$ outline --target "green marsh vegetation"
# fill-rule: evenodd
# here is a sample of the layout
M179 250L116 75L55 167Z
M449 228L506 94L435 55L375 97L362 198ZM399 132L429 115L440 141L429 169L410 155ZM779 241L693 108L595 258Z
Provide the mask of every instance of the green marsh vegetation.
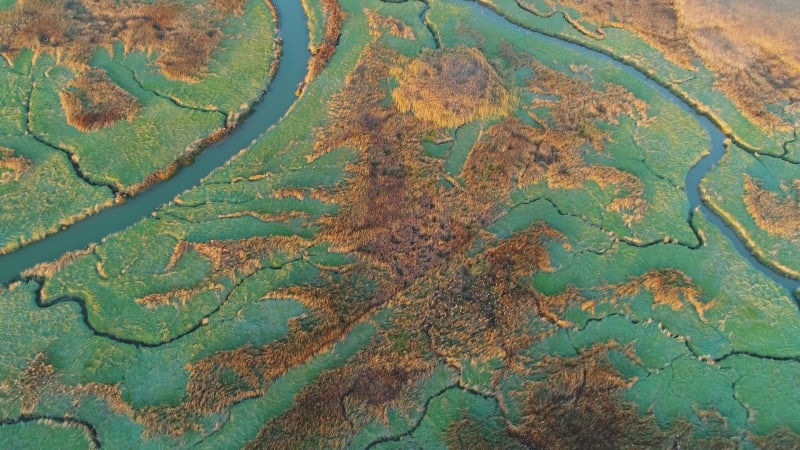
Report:
M276 18L269 3L257 0L198 3L162 2L154 4L133 1L117 5L112 2L17 2L0 13L1 54L0 69L8 82L2 88L3 146L27 157L32 166L25 173L4 178L2 198L4 226L0 252L6 252L52 233L100 209L105 208L174 173L180 161L221 136L262 96L273 73L280 46L275 39ZM25 217L30 227L18 222Z
M9 418L31 415L72 418L93 425L99 441L107 447L332 448L461 447L627 448L790 445L798 440L800 417L791 385L800 355L800 319L794 299L740 256L720 232L699 213L687 224L686 173L712 144L698 122L643 81L586 53L524 32L481 12L480 5L447 0L399 3L347 1L306 4L319 49L335 31L335 43L287 117L260 141L147 219L89 249L29 270L25 279L0 291L6 310L0 332L11 349L0 358L0 408ZM731 153L707 181L717 186L734 179L742 196L767 196L778 209L794 198L790 178L774 185L757 184L766 176L747 153ZM9 144L0 175L11 181L36 167ZM54 439L46 427L15 423L0 427L2 440L35 426L43 440ZM449 88L441 77L462 77L460 90ZM735 175L744 169L754 180L751 187Z

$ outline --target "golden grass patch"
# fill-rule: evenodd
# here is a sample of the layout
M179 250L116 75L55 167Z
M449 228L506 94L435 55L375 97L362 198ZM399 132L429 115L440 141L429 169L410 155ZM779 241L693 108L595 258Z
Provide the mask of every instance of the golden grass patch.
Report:
M18 155L11 149L3 147L0 147L0 184L4 184L13 181L19 181L20 177L32 167L31 161L23 157Z
M410 64L395 68L392 73L398 78L399 86L392 92L392 97L401 111L413 113L416 118L430 122L440 127L456 127L481 117L496 117L505 115L514 103L514 97L505 87L500 77L478 49L460 47L453 49L424 50L420 56L412 60Z
M800 11L800 4L792 0L778 0L771 2L755 2L744 0L622 0L611 2L604 0L557 0L560 5L578 10L582 20L588 20L600 27L621 27L634 32L662 52L670 60L688 68L694 69L694 60L699 57L703 64L718 74L715 85L731 98L747 117L765 129L781 128L786 129L788 124L776 113L767 109L767 105L785 103L790 107L800 105L800 55L795 44L800 38L796 18ZM602 34L593 37L604 38Z
M93 68L87 71L79 73L77 77L70 82L69 89L58 94L67 118L67 123L82 131L92 131L109 126L119 120L124 119L129 121L134 118L140 107L138 100L133 96L114 83L102 69Z
M393 36L399 37L410 40L415 40L413 29L406 24L393 17L381 15L370 9L365 8L364 11L368 19L370 28L370 32L373 36L378 37L382 35L384 31Z
M751 176L745 175L743 199L749 213L759 227L776 236L787 239L800 239L800 179L794 180L791 186L782 185L779 193L773 192L764 188Z

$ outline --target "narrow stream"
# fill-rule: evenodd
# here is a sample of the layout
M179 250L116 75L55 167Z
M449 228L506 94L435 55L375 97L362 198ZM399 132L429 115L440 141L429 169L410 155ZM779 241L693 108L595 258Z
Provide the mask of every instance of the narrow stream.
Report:
M139 193L122 204L111 207L76 223L66 229L0 257L0 283L5 284L19 278L20 272L38 263L55 260L67 252L82 249L108 235L122 230L148 216L161 205L173 200L180 193L195 186L214 169L222 165L265 133L282 118L296 100L295 92L299 83L304 79L310 54L308 49L309 39L307 19L299 0L273 0L279 16L279 34L282 39L282 52L277 71L266 92L250 114L222 140L208 147L198 154L191 165L180 168L176 175Z
M786 276L760 261L748 250L744 243L730 227L701 201L699 189L702 180L722 158L726 150L724 143L726 136L708 117L700 114L688 104L668 89L635 68L606 54L560 38L547 35L527 28L513 22L488 8L473 1L464 0L459 3L469 6L477 13L506 26L510 26L550 43L554 43L597 58L602 62L616 65L628 74L645 83L659 94L692 116L710 135L712 145L709 154L701 158L688 172L683 186L689 202L690 211L687 220L690 225L697 210L730 241L738 253L756 269L781 286L796 300L800 300L800 281Z

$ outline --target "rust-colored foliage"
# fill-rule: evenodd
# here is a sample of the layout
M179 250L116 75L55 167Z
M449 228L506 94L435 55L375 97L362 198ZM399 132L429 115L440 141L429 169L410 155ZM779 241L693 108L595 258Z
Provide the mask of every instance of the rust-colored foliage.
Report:
M749 434L748 438L752 440L759 449L766 450L779 450L793 448L800 448L800 435L783 426L781 426L769 434L764 436L760 436Z
M206 242L194 242L182 241L177 244L169 261L164 270L169 272L186 252L197 251L212 263L212 268L204 283L200 283L192 288L152 293L134 301L151 309L166 305L177 304L184 306L203 291L224 291L225 287L220 281L223 277L234 279L251 274L263 267L263 260L270 260L278 254L296 255L308 246L309 242L296 236L287 237L281 236L257 237L240 240L226 240ZM97 269L99 273L105 274L103 263L98 261Z
M14 398L18 398L21 404L21 412L28 415L34 411L42 398L46 398L53 392L57 385L56 374L56 370L52 365L48 363L46 354L40 352L31 360L20 376L9 383L0 384L0 394Z
M580 189L590 180L603 189L611 189L615 198L606 206L609 211L619 213L627 226L642 220L647 209L647 203L642 197L644 190L642 182L632 174L612 167L587 164L582 154L590 148L601 153L609 137L597 122L616 124L621 118L626 117L642 122L647 121L647 105L621 86L606 83L601 90L595 89L589 82L571 77L551 69L523 54L515 52L509 43L505 43L501 48L502 56L517 67L531 67L534 74L528 81L528 90L540 95L528 108L528 113L539 127L522 123L519 119L509 118L488 129L473 147L462 171L463 178L475 197L483 197L472 206L490 216L492 208L507 201L509 192L545 181L551 189ZM538 107L547 107L549 120L540 119L535 112ZM585 73L585 69L575 66L575 70Z
M577 9L581 15L580 19L591 21L601 27L624 27L639 35L672 60L686 67L693 67L693 60L698 57L720 76L715 84L755 122L767 128L787 126L782 119L767 109L768 105L786 101L790 104L800 101L800 55L790 43L798 40L797 28L791 20L800 12L796 2L788 1L773 2L768 5L742 0L723 1L713 0L624 0L611 3L604 0L559 0L559 4ZM598 29L597 34L579 26L577 28L596 38L604 38L603 29Z
M800 237L800 179L794 180L791 186L781 186L781 193L771 192L764 188L752 177L745 175L743 199L749 213L759 227L774 235L787 239L796 239Z
M623 401L620 394L631 385L632 380L625 379L609 362L608 351L616 347L613 343L607 346L597 346L582 351L579 355L572 357L546 357L534 367L531 379L524 386L524 404L522 424L514 429L515 435L535 448L562 449L584 448L603 449L638 448L655 448L664 443L666 437L656 424L652 416L639 417L635 405Z
M140 51L158 55L156 63L168 78L194 82L203 74L214 50L223 37L219 27L227 15L242 13L243 0L216 0L208 4L200 3L189 5L170 0L160 0L152 3L134 0L122 2L114 0L18 0L12 9L0 12L0 54L11 64L23 49L32 49L36 56L43 54L53 55L59 63L68 66L76 75L68 90L60 93L61 102L67 116L68 123L83 131L91 131L108 126L121 119L131 120L139 108L138 100L111 81L103 70L90 67L88 63L94 51L100 47L112 51L114 42L122 42L125 52Z
M564 236L544 224L536 224L524 232L515 235L473 258L465 258L432 276L429 282L422 283L413 294L413 298L424 297L423 301L415 300L413 304L404 304L409 310L411 322L399 321L398 326L419 328L425 335L431 349L452 365L459 366L464 358L486 361L496 357L512 362L518 352L540 337L529 331L530 319L540 317L558 326L569 327L570 323L559 318L566 304L576 301L576 293L571 290L557 296L546 296L536 291L529 282L535 272L551 270L549 254L545 245L550 240L563 240Z
M158 54L157 62L167 77L191 81L196 80L208 63L210 55L222 36L218 26L227 14L242 11L241 0L220 0L207 4L200 3L190 6L167 0L148 3L135 1L119 2L112 0L83 1L79 0L19 0L11 10L0 12L0 53L11 62L22 49L29 48L38 53L52 54L62 63L79 72L85 69L94 49L101 47L110 48L113 41L122 41L126 51L138 50Z
M344 367L326 372L312 385L305 388L296 398L291 410L264 426L254 441L249 443L247 449L320 448L345 448L348 438L361 427L377 418L385 420L387 406L398 404L412 383L429 374L430 369L415 362L405 365L399 365L397 360L374 354L375 348L369 348L358 355L355 360Z
M504 86L499 76L480 51L474 48L459 47L454 49L426 49L409 64L397 69L392 73L398 78L399 86L393 91L392 96L399 109L404 112L411 112L419 119L430 122L440 127L456 127L480 117L495 117L505 115L514 102L513 97Z
M94 68L79 74L70 84L70 89L59 93L60 99L67 118L67 123L82 131L93 131L108 126L121 119L132 120L140 107L138 100L127 92L115 84L102 69Z
M318 133L316 152L323 153L342 146L351 146L363 151L360 161L351 167L353 177L346 187L334 198L345 206L337 216L328 219L329 226L323 237L334 243L337 249L356 252L376 266L386 271L391 281L398 287L407 286L431 268L445 260L449 254L465 246L470 237L466 225L470 222L468 206L458 199L459 194L440 185L435 174L441 171L441 163L420 159L423 125L411 115L400 113L394 104L385 105L386 94L382 82L389 74L389 56L382 56L375 50L368 50L361 65L350 75L347 88L331 100L330 124Z
M544 179L547 167L551 164L557 163L560 157L552 145L543 144L545 134L543 130L523 123L515 118L511 118L487 129L475 144L469 154L461 174L465 181L468 189L478 195L486 198L482 203L489 207L505 203L509 193L518 188L535 184Z
M367 16L370 28L370 33L375 37L379 37L385 32L393 36L399 37L410 40L415 40L413 29L403 22L393 17L381 15L370 9L366 8L364 11Z
M341 28L346 17L346 12L342 9L337 0L322 0L321 3L325 24L325 33L324 38L321 44L315 48L311 49L312 55L308 64L308 72L305 81L306 85L323 70L335 52L341 33Z
M661 269L659 270L652 270L640 276L635 277L623 283L598 287L596 292L603 292L603 297L599 300L588 300L581 305L582 309L594 311L598 303L606 302L615 305L622 299L631 299L643 291L649 292L653 298L654 307L660 305L668 306L674 310L678 310L690 304L701 320L706 321L705 312L715 305L715 301L703 301L701 294L691 278L679 270L673 269Z
M20 177L28 171L32 166L31 160L18 155L11 149L0 146L0 184L4 184L13 181L19 181Z

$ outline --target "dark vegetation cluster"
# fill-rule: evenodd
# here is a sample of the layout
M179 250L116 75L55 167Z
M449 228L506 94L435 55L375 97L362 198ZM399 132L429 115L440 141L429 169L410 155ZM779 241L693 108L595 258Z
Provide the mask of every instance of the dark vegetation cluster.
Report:
M70 124L83 131L95 130L109 125L122 118L130 119L135 115L138 104L131 96L112 82L102 69L91 68L88 63L94 51L100 47L112 52L114 43L121 42L125 52L138 51L158 55L155 62L167 78L191 82L199 80L223 36L220 26L230 14L241 14L245 0L218 0L188 5L179 1L161 0L157 2L101 0L93 1L71 0L18 0L12 9L0 12L0 53L12 66L16 57L25 49L31 49L35 55L48 54L73 71L75 77L69 89L60 96Z

